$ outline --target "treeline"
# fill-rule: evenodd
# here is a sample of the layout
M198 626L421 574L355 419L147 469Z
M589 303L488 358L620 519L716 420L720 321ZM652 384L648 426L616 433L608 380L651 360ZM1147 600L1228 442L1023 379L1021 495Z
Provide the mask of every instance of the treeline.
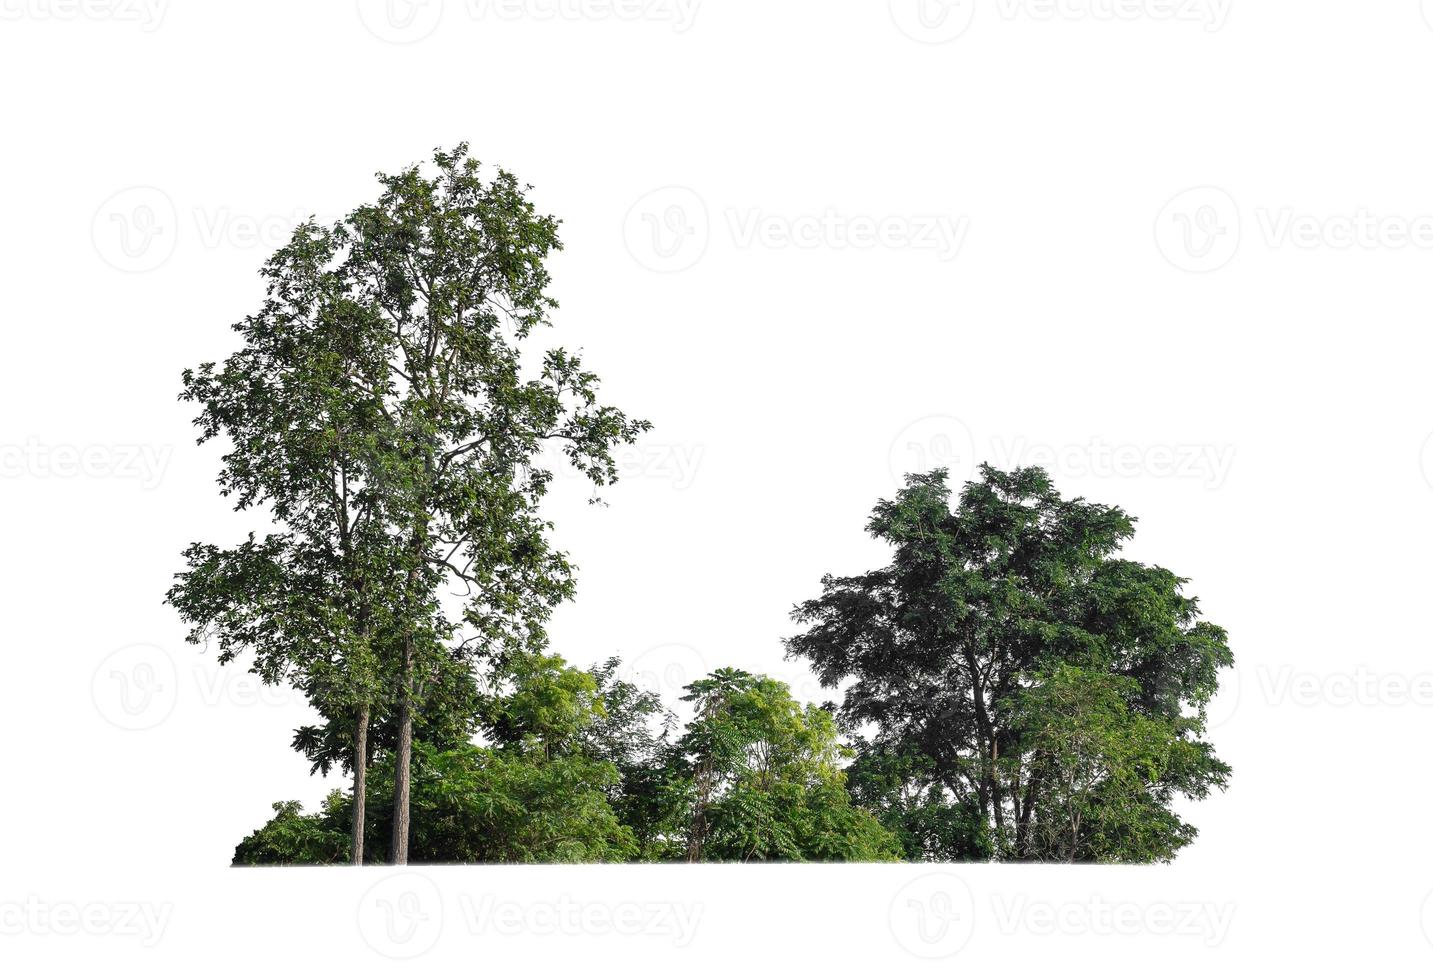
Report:
M782 683L734 670L720 670L688 688L695 715L682 733L655 696L620 678L616 661L582 672L553 657L535 657L511 664L496 677L498 690L476 696L481 745L462 739L445 744L416 743L414 754L410 861L464 863L663 861L890 861L904 856L897 838L869 812L853 805L844 784L844 754L831 713L797 703ZM335 792L316 815L303 815L297 803L277 804L275 818L238 845L236 865L345 863L351 859L352 794ZM387 841L391 836L392 756L382 754L368 784L368 840ZM389 859L386 845L369 846L364 860L381 864Z
M544 262L560 245L557 220L536 212L510 173L487 178L462 146L381 180L380 197L330 227L307 222L264 266L265 302L235 327L241 346L230 358L185 372L182 398L199 406L200 441L223 444L219 492L263 524L235 547L193 543L167 599L190 626L192 642L216 644L221 663L243 658L264 681L299 688L323 720L296 732L293 743L318 772L348 772L353 785L309 815L290 802L237 848L236 864L585 861L1168 860L1195 835L1173 806L1224 785L1229 772L1206 741L1204 710L1230 657L1223 630L1204 621L1174 574L1117 557L1134 524L1120 509L1060 497L1042 470L983 471L953 502L944 471L913 475L894 499L878 503L867 530L892 547L891 565L856 577L826 577L820 596L796 607L788 654L808 664L842 704L801 705L780 682L723 668L687 688L692 720L681 726L653 694L623 681L615 662L579 671L549 652L546 624L555 606L574 597L573 569L542 513L555 454L589 479L596 495L617 479L614 451L651 427L598 400L597 379L573 353L534 346L555 307Z

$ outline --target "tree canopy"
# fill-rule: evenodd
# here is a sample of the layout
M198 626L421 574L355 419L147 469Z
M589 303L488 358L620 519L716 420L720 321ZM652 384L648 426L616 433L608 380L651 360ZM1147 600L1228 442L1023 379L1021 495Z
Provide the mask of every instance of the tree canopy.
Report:
M881 810L911 856L944 859L987 855L1004 860L1167 861L1196 834L1172 809L1177 797L1200 798L1225 785L1229 772L1205 737L1205 707L1217 688L1217 671L1233 662L1223 629L1199 618L1199 605L1172 571L1119 558L1119 549L1134 534L1134 520L1118 508L1060 496L1046 473L1036 467L1005 473L986 465L951 509L946 471L911 476L894 499L877 504L867 530L894 549L892 564L862 575L824 578L821 596L796 606L793 618L807 630L788 641L788 655L809 661L826 687L846 686L841 718L862 735L852 777L858 799Z

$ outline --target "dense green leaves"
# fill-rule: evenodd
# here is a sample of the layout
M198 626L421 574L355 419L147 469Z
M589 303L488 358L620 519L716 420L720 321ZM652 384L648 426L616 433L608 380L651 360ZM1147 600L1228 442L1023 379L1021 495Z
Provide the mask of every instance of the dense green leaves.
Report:
M911 477L895 499L877 504L868 530L895 550L892 565L861 576L824 578L822 596L798 606L793 616L807 631L787 641L790 655L809 660L827 687L849 682L841 714L850 725L870 730L852 774L858 799L878 809L901 836L907 855L938 859L991 854L1005 860L1169 860L1196 832L1171 810L1177 796L1199 797L1225 784L1229 771L1203 738L1205 707L1217 688L1217 670L1233 663L1223 629L1198 619L1198 605L1174 573L1116 557L1135 522L1118 508L1060 497L1045 472L1034 468L1005 473L986 466L980 480L966 485L953 511L943 470Z

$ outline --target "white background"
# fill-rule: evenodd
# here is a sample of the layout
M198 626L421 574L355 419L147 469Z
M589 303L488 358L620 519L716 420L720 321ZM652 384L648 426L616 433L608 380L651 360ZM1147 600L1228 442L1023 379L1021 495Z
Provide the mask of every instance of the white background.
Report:
M1433 250L1432 28L1420 3L1164 0L758 2L592 0L422 3L0 0L4 346L0 362L4 792L0 821L0 968L10 975L494 975L720 975L735 969L837 976L1007 974L1208 976L1210 969L1412 976L1433 961L1428 767L1433 695L1425 627L1433 466L1428 299ZM1185 808L1201 837L1168 868L552 868L235 872L231 849L282 798L318 802L325 788L286 743L306 709L190 647L161 597L188 541L233 542L251 525L213 492L218 450L192 446L191 409L176 402L180 370L233 349L228 326L258 304L257 266L302 215L334 216L374 196L373 178L460 140L534 184L538 206L563 218L567 249L552 265L562 306L551 340L583 349L611 401L656 423L603 510L566 485L552 506L561 540L582 568L579 597L555 621L555 648L579 665L621 654L671 696L697 673L727 663L784 677L812 700L825 696L781 653L791 605L816 593L822 572L858 573L886 559L862 527L902 471L942 464L967 477L978 461L1046 464L1064 491L1123 506L1141 519L1131 554L1188 576L1209 617L1228 628L1239 664L1214 708L1216 746L1235 771L1229 792Z

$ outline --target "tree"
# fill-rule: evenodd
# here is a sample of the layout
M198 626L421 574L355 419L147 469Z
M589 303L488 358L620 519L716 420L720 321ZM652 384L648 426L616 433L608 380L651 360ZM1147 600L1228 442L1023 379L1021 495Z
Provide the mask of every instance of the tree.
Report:
M431 175L416 166L380 179L380 197L329 228L305 223L263 268L268 291L261 311L235 325L244 346L219 367L209 362L185 374L184 398L201 405L201 442L224 435L231 445L218 482L241 510L265 505L280 531L234 550L195 545L169 599L193 626L192 639L219 632L223 658L254 649L265 681L293 683L309 695L328 723L295 739L317 763L342 757L354 773L353 861L362 862L369 732L377 716L391 722L393 777L392 861L406 862L410 835L410 764L417 712L448 708L448 699L423 696L462 669L541 649L550 609L573 593L572 568L547 540L550 527L537 510L553 478L544 451L554 445L599 488L617 479L613 447L633 440L649 426L597 401L597 378L562 348L539 352L535 371L528 341L555 310L544 260L561 246L556 219L537 213L516 178L501 170L489 181L463 145L435 153ZM443 600L455 587L464 597L457 608Z
M892 861L900 855L897 840L868 812L851 805L840 764L846 753L838 741L835 720L825 709L797 703L784 683L725 667L689 685L684 699L693 702L697 714L677 744L668 777L671 794L684 803L676 841L689 861Z
M841 711L846 724L873 729L852 771L858 800L884 804L887 823L901 829L907 848L932 860L987 851L1002 860L1168 860L1197 833L1172 812L1176 797L1200 798L1226 784L1229 772L1205 739L1205 707L1217 689L1217 670L1233 663L1224 629L1200 619L1197 600L1182 594L1186 582L1169 571L1116 557L1135 523L1120 508L1060 497L1047 474L1036 467L1005 473L985 465L951 510L944 470L910 477L895 499L878 503L867 529L895 549L892 565L860 576L823 578L821 596L797 606L792 617L807 631L788 640L788 655L809 660L826 687L850 682Z
M486 671L477 700L477 722L489 744L478 747L465 738L443 745L429 743L419 730L413 744L414 793L411 798L411 859L423 862L500 863L625 861L637 856L636 839L610 803L621 777L616 765L593 748L613 740L597 678L549 655L520 655ZM346 842L333 829L349 825L355 811L353 794L334 794L317 814L304 815L297 803L275 803L276 817L238 845L234 864L331 864L347 855ZM391 797L397 768L396 746L388 746L379 755L367 790L375 804ZM375 842L366 856L369 861L390 859L384 840L391 840L391 812L374 805L369 820Z

